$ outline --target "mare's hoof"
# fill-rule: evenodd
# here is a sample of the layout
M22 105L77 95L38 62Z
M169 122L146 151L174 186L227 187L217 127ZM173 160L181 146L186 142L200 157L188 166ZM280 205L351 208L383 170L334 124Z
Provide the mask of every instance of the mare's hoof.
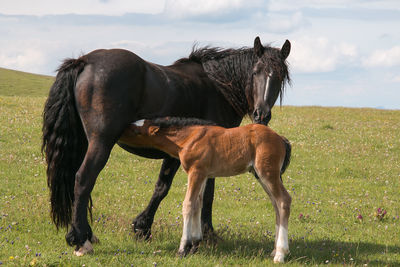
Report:
M219 241L223 241L223 239L212 230L205 232L204 230L203 235L203 239L206 243L208 245L212 245L210 246L217 245Z
M135 234L136 239L139 240L149 240L151 237L151 223L149 228L147 225L149 225L143 220L139 218L137 218L133 221L132 226L132 228Z
M189 252L191 254L195 254L198 250L200 243L200 241L193 241L192 247L191 248Z
M90 241L88 240L86 240L82 247L78 248L77 246L73 253L76 256L81 257L79 256L84 256L86 254L90 254L94 253L93 247Z
M97 237L97 235L96 237L93 233L92 236L90 240L90 241L92 244L96 244L100 243L100 241Z
M151 230L149 229L143 229L135 228L134 224L133 227L133 228L135 235L135 236L137 240L143 240L147 241L151 239Z

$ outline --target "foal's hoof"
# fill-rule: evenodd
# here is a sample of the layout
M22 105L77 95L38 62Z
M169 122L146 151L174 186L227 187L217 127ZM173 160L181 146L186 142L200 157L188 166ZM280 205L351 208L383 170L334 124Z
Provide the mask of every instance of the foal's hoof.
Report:
M90 241L88 240L86 240L82 247L78 248L78 246L73 253L76 256L81 257L79 256L84 256L86 254L90 254L94 253L93 247Z
M186 257L188 255L192 248L192 244L191 243L186 245L185 245L183 249L180 248L178 251L177 255L181 258Z
M274 263L284 263L284 257L286 257L282 254L276 254L274 257Z
M287 249L274 249L274 250L271 254L272 257L272 253L275 253L273 257L274 257L274 263L284 263L284 260L285 256L289 254L289 250Z

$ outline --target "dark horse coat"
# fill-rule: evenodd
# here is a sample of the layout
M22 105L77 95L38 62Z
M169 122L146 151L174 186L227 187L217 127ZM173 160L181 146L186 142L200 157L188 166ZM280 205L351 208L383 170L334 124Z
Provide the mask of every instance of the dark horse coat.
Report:
M57 227L71 227L66 237L68 244L77 246L78 250L86 240L92 240L92 232L87 219L87 213L91 206L90 195L98 175L106 163L112 148L118 141L122 133L130 123L139 119L170 116L193 117L211 120L224 127L238 126L245 115L249 113L256 122L267 124L271 117L271 110L278 96L282 94L285 82L289 81L286 59L290 51L290 44L287 40L281 49L263 46L257 36L254 48L231 49L205 48L194 50L188 58L181 59L170 66L161 66L146 61L129 51L118 49L94 51L77 59L67 59L60 67L44 108L43 137L43 144L42 148L46 155L48 183L51 193L51 210L52 218ZM123 148L130 152L151 158L164 158L158 181L152 198L148 206L134 221L134 229L148 238L155 213L161 200L165 197L180 163L162 152L150 149L130 147L120 144ZM203 222L212 230L211 213L214 185L214 180L210 179L206 189L203 213Z

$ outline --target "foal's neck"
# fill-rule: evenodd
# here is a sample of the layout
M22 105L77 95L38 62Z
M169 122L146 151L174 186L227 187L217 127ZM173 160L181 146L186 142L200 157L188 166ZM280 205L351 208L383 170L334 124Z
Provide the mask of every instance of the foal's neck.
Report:
M172 127L162 129L154 135L149 137L152 141L154 146L159 149L177 158L179 157L179 153L185 145L185 144L190 138L194 131L196 126L187 126L182 128Z

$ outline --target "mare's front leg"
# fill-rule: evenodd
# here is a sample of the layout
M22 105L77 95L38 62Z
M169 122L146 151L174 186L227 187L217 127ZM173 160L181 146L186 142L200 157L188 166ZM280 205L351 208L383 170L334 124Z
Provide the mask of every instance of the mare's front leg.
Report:
M160 172L159 177L157 182L151 199L148 205L145 210L138 215L133 221L132 225L134 231L139 238L143 238L147 240L151 234L151 227L153 223L155 214L158 208L160 203L167 195L172 183L172 181L180 165L180 161L174 158L169 157L164 159Z
M93 253L92 243L98 241L98 240L93 234L87 219L87 214L89 198L99 172L102 170L108 159L113 145L108 143L104 140L99 140L95 139L89 141L88 149L83 162L76 175L74 190L74 200L72 224L69 232L66 236L66 240L69 245L76 245L74 253L77 256L82 256L89 253Z
M210 240L211 241L215 241L216 237L214 233L214 229L212 223L212 208L214 196L215 180L215 178L209 178L206 183L203 200L202 210L201 215L202 227L203 233L205 238Z

